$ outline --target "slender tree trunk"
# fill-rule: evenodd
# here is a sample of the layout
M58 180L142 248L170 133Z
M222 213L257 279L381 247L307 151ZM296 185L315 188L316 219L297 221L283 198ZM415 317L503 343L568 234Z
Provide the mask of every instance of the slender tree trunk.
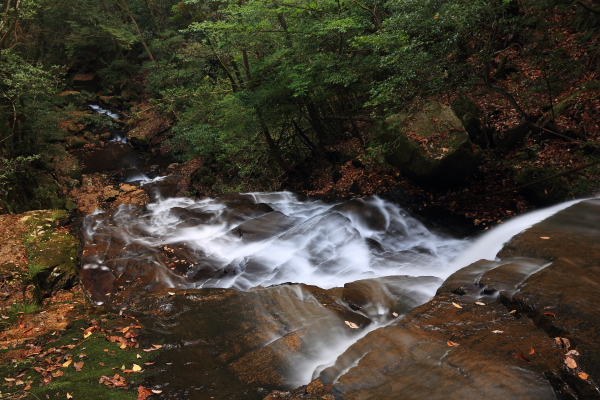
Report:
M141 43L147 53L150 60L154 62L155 60L146 42L143 37L143 35L135 18L129 8L127 4L126 0L119 0L123 2L123 5L118 0L114 0L117 5L127 14L134 26L139 37Z

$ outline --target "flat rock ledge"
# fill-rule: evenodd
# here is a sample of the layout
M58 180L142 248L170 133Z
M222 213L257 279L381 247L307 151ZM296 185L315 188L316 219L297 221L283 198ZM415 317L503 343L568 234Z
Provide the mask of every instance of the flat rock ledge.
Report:
M430 301L416 308L393 324L374 331L358 341L339 357L335 365L326 369L308 385L289 391L273 391L264 399L336 399L468 399L472 398L503 399L600 399L600 221L600 200L587 200L574 205L537 224L511 240L498 254L498 261L479 261L460 270L447 279Z

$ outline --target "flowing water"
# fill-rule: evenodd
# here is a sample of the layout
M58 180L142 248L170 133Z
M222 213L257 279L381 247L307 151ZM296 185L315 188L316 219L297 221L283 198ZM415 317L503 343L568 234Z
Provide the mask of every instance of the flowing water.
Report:
M503 244L525 229L574 203L570 202L522 216L492 229L477 240L452 238L429 230L399 206L375 197L351 200L334 204L298 196L289 192L248 193L196 200L190 198L154 196L155 201L145 206L124 205L114 212L98 212L85 218L84 227L85 246L82 264L82 281L95 303L126 304L127 296L140 297L149 292L170 288L190 290L217 288L233 289L248 297L245 301L269 322L256 322L255 329L271 329L259 347L279 348L278 343L303 328L308 328L301 353L286 355L291 365L287 380L288 387L307 383L322 370L333 363L351 344L371 331L387 324L432 297L442 281L459 269L481 259L493 260ZM130 160L118 155L127 145L125 140L118 140L94 156L100 158L109 150L118 153L114 158L117 167L109 165L104 169L130 171L120 179L150 187L153 182L144 171L144 163L136 152ZM347 297L331 294L345 286L348 291L358 287L363 302L353 306ZM337 308L328 307L321 292L316 292L307 285L327 290ZM357 329L347 329L352 319L355 314ZM144 280L143 284L134 287L135 280Z

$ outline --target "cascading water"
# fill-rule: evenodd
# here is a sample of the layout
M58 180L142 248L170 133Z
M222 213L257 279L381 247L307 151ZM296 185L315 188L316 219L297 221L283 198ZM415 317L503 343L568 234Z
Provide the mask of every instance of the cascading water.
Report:
M395 275L446 277L450 272L451 260L461 253L469 242L434 234L400 208L379 198L357 199L335 205L312 200L301 201L290 192L264 194L252 193L238 196L238 204L211 198L197 201L185 198L171 198L149 204L146 210L132 207L122 207L112 217L110 229L120 232L124 247L122 256L130 258L140 257L140 246L146 249L185 244L187 265L181 274L181 267L175 273L166 265L156 266L164 270L164 285L185 288L220 287L244 290L257 286L268 286L289 282L310 284L324 288L340 287L355 280ZM94 243L94 229L100 216L89 216L87 232L88 244Z
M288 192L229 195L218 199L161 198L145 207L123 206L111 213L98 213L86 217L84 228L86 244L82 266L82 278L91 296L97 303L110 302L127 303L125 296L141 296L145 291L172 288L188 290L206 288L228 288L259 293L258 313L275 321L270 329L279 332L266 340L263 346L274 346L299 329L308 329L309 338L299 354L285 354L293 366L288 383L291 387L308 382L329 365L353 343L370 331L387 324L432 297L444 279L459 269L482 258L493 259L500 247L514 235L573 203L567 203L521 217L494 229L476 241L460 240L433 233L398 206L378 198L356 199L337 204L301 198ZM348 332L343 316L322 304L306 286L295 286L290 283L310 284L323 289L356 285L369 297L354 311L366 317L365 329ZM144 286L135 286L135 291L114 291L145 279Z

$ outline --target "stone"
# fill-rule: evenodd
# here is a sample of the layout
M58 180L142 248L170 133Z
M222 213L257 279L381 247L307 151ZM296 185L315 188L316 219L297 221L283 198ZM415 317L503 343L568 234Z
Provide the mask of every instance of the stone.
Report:
M394 115L386 120L384 130L380 138L389 148L385 158L388 163L399 168L402 172L419 183L449 186L461 182L476 171L483 157L480 148L472 143L462 123L454 113L451 108L440 103L431 102L413 114L406 114Z
M134 312L142 325L161 326L152 343L167 343L170 350L162 352L156 362L162 365L172 362L162 373L149 378L148 385L163 385L168 382L170 394L179 398L195 387L215 388L215 398L248 399L262 399L261 390L290 389L299 385L312 372L307 360L335 345L347 335L356 335L370 323L370 319L338 305L334 294L319 288L303 285L281 285L274 287L256 289L244 292L231 289L196 289L186 290L170 289L140 297L134 305L129 305L128 312ZM309 391L321 393L323 388L314 383ZM344 321L353 322L359 329L350 329Z
M483 147L489 147L489 142L487 137L485 134L481 120L481 111L473 100L464 96L459 96L451 105L452 109L463 125L468 134L471 141L476 144Z
M525 138L530 131L530 127L526 124L521 124L509 129L505 131L498 131L493 133L493 139L495 148L502 151L506 151L511 149L522 143Z
M474 393L488 399L590 399L599 397L595 383L600 377L600 282L600 200L588 200L576 204L531 227L508 242L498 254L496 261L483 260L461 269L448 278L430 301L414 309L391 325L376 330L359 340L338 358L334 365L324 370L311 384L271 399L278 398L288 400L311 399L306 396L308 386L322 384L334 399L457 399L472 398ZM571 349L575 363L565 364L565 353Z

